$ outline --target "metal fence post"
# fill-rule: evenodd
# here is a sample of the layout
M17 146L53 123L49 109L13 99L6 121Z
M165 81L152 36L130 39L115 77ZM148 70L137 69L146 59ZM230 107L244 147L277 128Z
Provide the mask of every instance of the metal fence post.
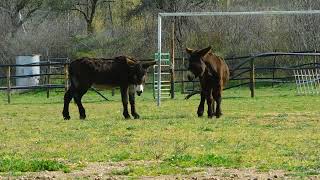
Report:
M11 66L8 66L7 69L7 100L10 105L11 102Z
M171 58L170 75L170 89L171 99L174 99L175 95L174 92L175 94L175 74L174 70L175 64L175 42L174 37L175 39L175 23L173 20L172 24L171 41Z

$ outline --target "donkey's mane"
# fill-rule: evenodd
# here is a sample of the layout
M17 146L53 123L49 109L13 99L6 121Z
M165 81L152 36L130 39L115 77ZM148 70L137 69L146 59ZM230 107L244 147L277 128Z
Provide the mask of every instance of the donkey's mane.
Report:
M119 57L115 57L114 60L117 60L126 61L126 63L130 64L131 63L136 64L134 63L138 63L140 62L136 59L132 57L128 56L117 56Z
M112 58L107 58L93 57L95 58L89 57L82 57L81 60L89 59L95 61L100 61L115 62L125 62L129 64L132 63L139 63L140 61L134 58L129 56L126 56L122 55L124 56L119 56Z

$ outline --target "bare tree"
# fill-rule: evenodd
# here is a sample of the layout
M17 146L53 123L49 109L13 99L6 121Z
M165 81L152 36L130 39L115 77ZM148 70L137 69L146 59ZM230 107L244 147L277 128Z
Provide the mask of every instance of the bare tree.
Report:
M18 30L22 28L25 23L30 19L32 18L36 11L40 9L44 1L40 0L6 0L0 3L1 9L7 13L9 14L11 25L11 36L14 36Z
M94 33L93 21L96 14L97 9L100 2L101 4L102 0L76 0L78 1L74 1L71 7L71 11L72 10L79 12L83 17L86 23L87 29L87 33L88 35Z

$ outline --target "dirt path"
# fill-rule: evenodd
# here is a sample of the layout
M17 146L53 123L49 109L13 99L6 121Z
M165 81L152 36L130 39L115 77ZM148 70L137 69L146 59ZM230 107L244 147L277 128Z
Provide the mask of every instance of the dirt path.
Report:
M106 163L89 163L86 167L81 170L75 170L69 173L66 173L58 171L51 171L37 172L27 173L22 176L16 176L12 177L8 176L0 176L0 179L15 179L26 180L37 179L41 180L64 179L93 179L95 180L106 179L110 180L115 179L127 179L130 177L117 175L112 175L112 171L118 170L119 171L123 170L133 163L136 165L143 165L150 164L158 162L152 162L138 161L134 162ZM188 175L164 175L153 177L144 176L136 179L158 179L156 180L165 179L190 179L194 180L203 179L209 180L232 179L259 180L261 179L265 180L282 179L299 179L288 175L286 172L282 171L258 172L253 169L237 169L215 168L202 168L196 170L199 172ZM315 176L311 177L306 178L312 180L320 179L320 176ZM194 168L189 170L194 172Z

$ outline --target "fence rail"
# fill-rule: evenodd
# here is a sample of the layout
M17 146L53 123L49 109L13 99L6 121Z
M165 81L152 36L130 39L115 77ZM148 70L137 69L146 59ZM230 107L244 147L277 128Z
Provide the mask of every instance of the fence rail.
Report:
M65 86L64 85L52 84L47 84L45 85L29 86L15 86L10 88L12 90L16 90L31 89L40 89L55 88L65 88ZM0 87L0 90L7 90L8 88L9 87Z
M60 62L45 62L43 63L39 63L23 64L0 64L0 68L7 67L25 67L40 66L47 66L62 65L70 64L67 62L64 63Z
M318 51L306 51L302 52L272 52L255 54L250 56L234 57L225 59L230 68L230 75L231 73L230 81L239 81L238 84L232 84L224 89L229 89L245 85L249 85L249 88L251 92L251 97L255 97L255 85L258 83L271 83L273 87L274 83L294 83L295 77L292 75L294 70L298 70L319 69L320 65L317 61L320 54ZM298 58L312 57L314 58L312 63L308 63L296 61L291 61L291 63L299 63L299 65L279 66L281 67L275 66L279 56L288 57L300 57ZM259 61L269 57L274 57L270 59L268 64L271 64L273 60L273 64L268 66L257 66L258 62ZM271 77L270 74L266 77L262 77L256 76L264 73L265 72L271 72ZM275 72L281 72L287 76L277 77L276 76ZM234 60L241 60L237 65L232 67ZM192 89L190 93L190 90L184 91L191 94L194 94L192 91L199 91L195 89ZM177 70L182 72L186 69L182 68ZM189 82L184 80L181 82ZM186 97L190 97L189 95Z
M7 100L9 104L11 101L11 94L13 90L25 90L42 89L46 89L47 91L47 97L49 97L49 93L50 89L57 88L63 88L67 89L68 83L68 77L66 76L69 63L69 62L68 58L49 58L51 59L47 61L41 61L37 63L23 64L0 64L0 69L5 69L6 75L7 76L0 76L0 80L6 79L6 87L0 87L0 90L6 90L7 92ZM13 79L24 78L31 78L33 77L40 77L46 78L46 83L41 85L36 85L14 86L12 85L12 81ZM40 74L20 75L12 75L12 70L17 67L46 67L45 72L40 72ZM64 80L64 84L51 84L50 81L50 77L54 77L52 76L63 76L63 78L59 78ZM54 68L58 66L60 66L61 70L63 70L63 72L51 72L51 68ZM66 62L55 62L49 61L53 59L55 61L59 60L63 60Z
M298 70L306 70L312 68L316 69L320 67L320 63L318 63L316 57L320 56L320 53L316 51L307 51L303 52L291 52L287 53L283 52L275 52L263 53L247 56L224 58L229 65L231 74L230 81L236 81L237 83L232 83L224 89L229 89L241 86L248 85L251 92L251 96L254 97L255 84L264 82L275 83L280 83L295 82L295 78L293 75L288 76L276 77L275 72L278 71L283 71L292 72ZM63 88L67 89L68 85L68 72L67 72L69 61L62 62L43 61L39 63L27 64L22 65L20 64L1 64L0 68L5 69L6 75L4 76L0 76L0 80L6 80L6 87L0 87L0 90L7 90L9 104L11 100L11 90L30 89L47 89L47 97L49 97L49 89L58 88ZM175 62L182 62L179 67L175 66L174 72L172 76L175 77L174 82L176 84L181 84L182 92L187 93L191 90L185 90L185 83L193 83L193 86L199 81L189 81L184 78L186 70L184 62L185 62L184 58L175 58ZM315 57L314 61L310 63L303 62L298 65L276 67L276 57L280 56L309 57ZM22 78L39 77L37 76L46 78L45 84L34 86L12 86L12 79ZM46 71L40 74L24 75L12 75L12 69L16 67L31 67L34 66L47 67ZM262 67L256 66L258 61L268 57L274 57L272 66L264 66ZM52 84L51 81L52 77L65 80L63 84ZM272 76L266 77L260 77L256 74L263 72L272 72ZM51 69L59 69L64 71L62 72L51 72ZM182 73L182 77L177 76L176 73ZM154 59L144 59L143 61L151 61ZM235 65L234 61L241 61ZM145 84L152 84L152 82L148 82ZM66 58L56 59L58 58L52 58L58 60ZM196 91L194 87L191 91ZM109 61L114 59L105 59Z

